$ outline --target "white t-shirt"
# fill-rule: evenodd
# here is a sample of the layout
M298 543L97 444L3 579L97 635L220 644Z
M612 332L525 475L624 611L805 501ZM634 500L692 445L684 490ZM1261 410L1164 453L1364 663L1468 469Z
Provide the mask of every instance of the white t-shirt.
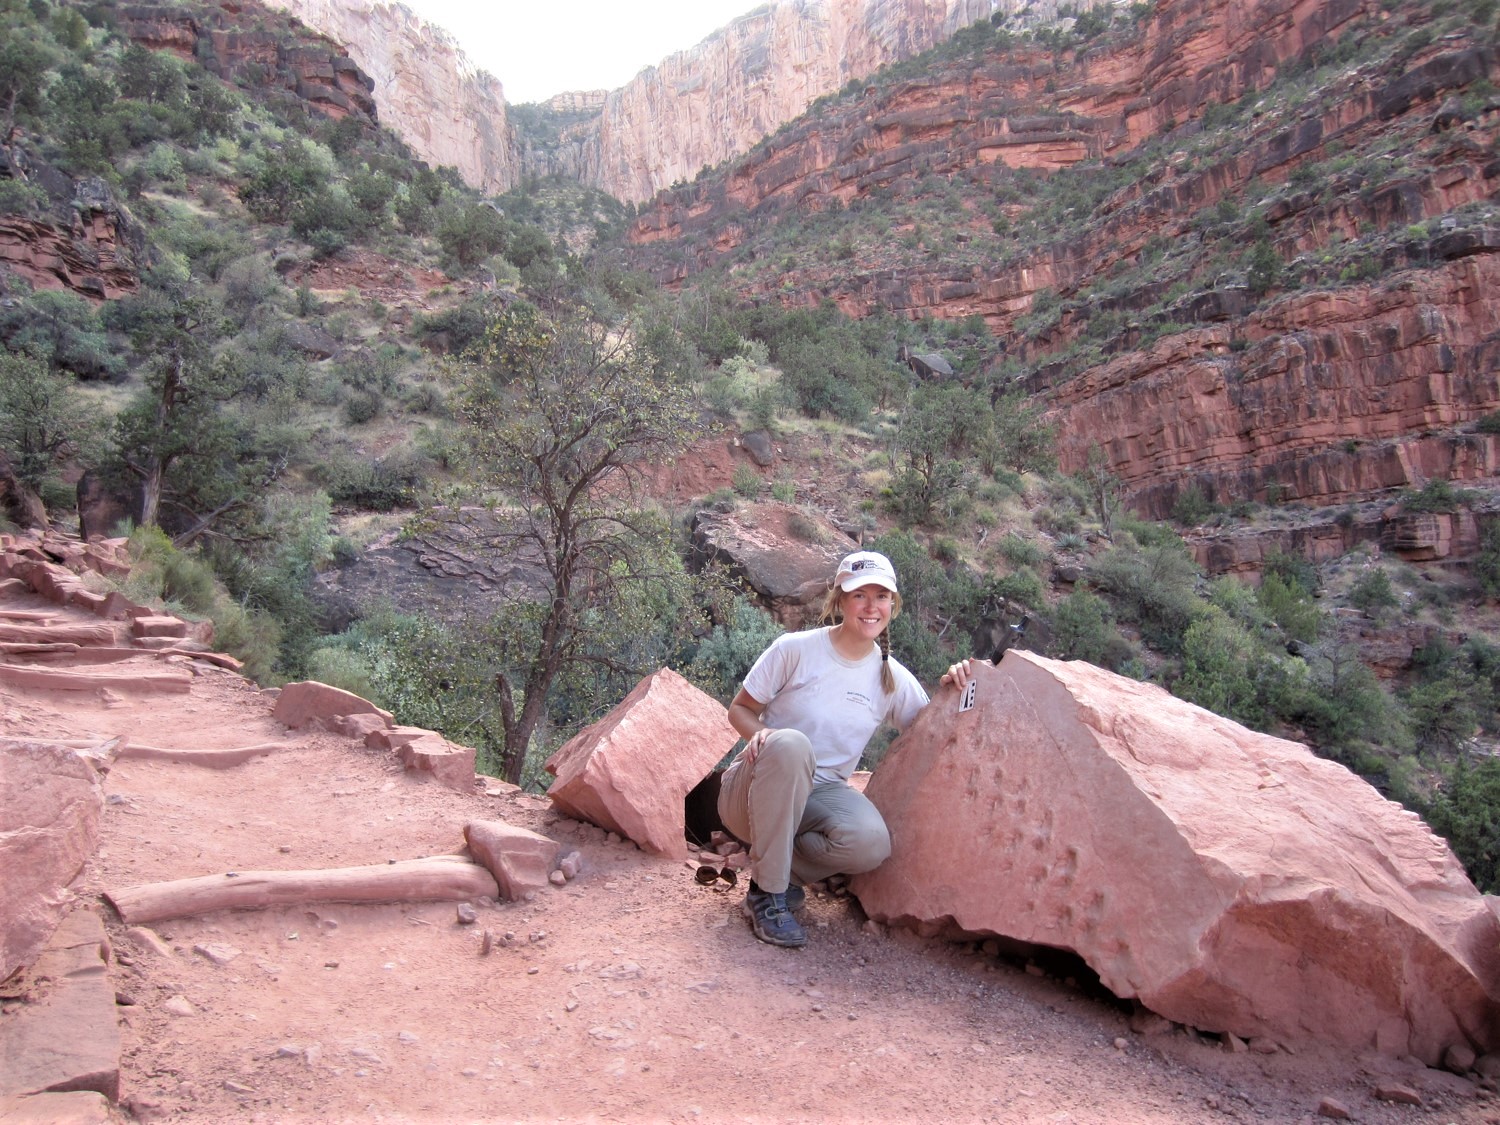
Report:
M744 680L744 690L765 707L760 719L772 729L795 728L810 740L816 756L815 782L846 780L856 767L867 742L884 721L903 730L930 699L915 677L893 657L890 661L896 691L888 694L881 685L881 657L877 646L862 660L852 661L840 655L832 644L831 626L781 635L761 654Z

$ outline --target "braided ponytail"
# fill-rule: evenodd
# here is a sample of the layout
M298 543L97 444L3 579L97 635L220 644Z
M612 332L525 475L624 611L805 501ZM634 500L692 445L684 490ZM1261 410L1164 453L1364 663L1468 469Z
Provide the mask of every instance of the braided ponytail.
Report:
M896 688L894 676L890 666L890 634L889 626L879 634L877 640L881 653L882 666L881 671L881 681L883 689L888 693L894 693Z

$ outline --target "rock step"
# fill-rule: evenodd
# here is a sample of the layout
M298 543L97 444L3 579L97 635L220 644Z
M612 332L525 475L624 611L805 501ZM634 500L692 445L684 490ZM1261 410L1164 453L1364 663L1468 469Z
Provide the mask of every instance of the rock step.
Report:
M41 1094L50 1091L94 1091L113 1101L118 1099L121 1044L114 992L106 973L107 940L100 917L91 910L79 908L67 914L27 973L27 979L50 981L37 1000L8 1013L0 1023L0 1099Z
M118 691L184 693L189 691L194 678L191 672L161 671L119 673L63 669L46 669L0 663L0 681L17 686L46 690L83 691L104 688Z
M81 645L109 646L115 644L117 640L113 626L102 624L91 624L29 625L0 622L0 642L36 644L71 643Z

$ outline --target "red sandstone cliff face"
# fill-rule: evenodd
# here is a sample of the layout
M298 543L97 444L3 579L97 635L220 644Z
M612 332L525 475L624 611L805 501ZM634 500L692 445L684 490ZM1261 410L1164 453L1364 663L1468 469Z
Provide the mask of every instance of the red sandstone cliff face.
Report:
M1279 0L1244 6L1201 0L1163 0L1140 32L1052 64L1033 49L1010 50L854 97L785 131L712 179L659 196L631 231L661 280L670 282L733 257L728 284L744 269L750 291L808 303L829 298L853 316L882 311L954 320L976 314L1034 371L1027 385L1053 403L1063 469L1078 469L1089 446L1099 443L1141 513L1161 517L1190 484L1219 501L1280 498L1327 505L1438 477L1471 481L1500 474L1492 440L1472 433L1475 419L1500 407L1495 370L1500 328L1484 298L1500 272L1500 236L1486 228L1439 233L1418 226L1500 193L1499 113L1450 132L1433 131L1444 96L1500 71L1495 52L1464 40L1439 43L1390 73L1347 67L1299 107L1247 115L1224 151L1173 153L1087 214L1060 241L1028 249L991 231L987 213L951 207L952 248L941 256L864 247L847 262L801 253L781 270L751 272L741 245L761 259L757 234L788 216L853 206L925 180L964 184L976 193L1016 182L1012 168L1055 170L1086 160L1118 163L1158 133L1190 143L1205 108L1266 87L1282 65L1343 34L1366 34L1389 16L1354 0L1296 4ZM1150 248L1195 242L1203 213L1221 200L1256 209L1293 283L1341 288L1258 303L1239 276L1204 285L1150 322L1140 318L1162 298L1162 284L1104 292L1096 283L1134 268ZM1340 151L1362 152L1374 142L1400 158L1309 182L1293 172ZM1360 238L1371 241L1381 280L1358 286L1341 284L1335 250ZM1103 312L1119 317L1123 327L1101 341L1105 362L1081 367L1070 351ZM1044 289L1063 302L1052 324L1022 333L1016 323ZM1148 347L1165 320L1170 332Z
M93 176L76 182L47 165L34 161L19 137L9 145L0 145L0 157L11 167L25 169L31 181L47 190L52 205L38 216L0 215L0 264L40 289L68 289L93 300L111 299L136 291L146 252L144 233L116 200L107 183Z
M498 194L514 186L518 178L515 142L500 81L474 66L448 33L426 22L402 4L363 0L268 0L272 7L292 12L311 27L344 45L372 81L371 91L383 123L401 136L419 156L433 164L454 166L468 184Z
M1376 284L1288 296L1231 326L1217 325L1177 334L1088 370L1076 378L1045 388L1062 427L1059 454L1065 469L1081 468L1090 444L1099 443L1132 495L1132 508L1164 519L1182 490L1194 484L1214 500L1281 500L1328 504L1437 479L1471 481L1500 476L1500 438L1472 430L1474 420L1500 408L1500 316L1492 296L1500 282L1500 230L1487 245L1440 268L1400 272Z
M184 58L195 58L210 72L225 80L239 80L251 85L283 88L304 101L313 111L336 119L353 115L374 126L377 106L371 95L373 83L334 41L319 41L296 21L262 10L250 0L223 0L197 15L171 5L132 4L113 9L121 34L151 49L168 50ZM257 30L238 30L246 10L260 10L264 27Z

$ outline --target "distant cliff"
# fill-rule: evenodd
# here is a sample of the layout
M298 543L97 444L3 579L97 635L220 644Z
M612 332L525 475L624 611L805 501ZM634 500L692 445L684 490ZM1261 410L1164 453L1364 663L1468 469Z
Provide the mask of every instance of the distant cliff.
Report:
M508 110L498 81L475 68L448 34L427 24L403 5L372 0L270 0L343 45L373 80L382 122L396 130L424 160L456 166L468 182L491 191L504 190L524 176L564 175L633 203L651 198L657 191L739 153L803 112L815 99L941 43L959 29L998 12L1045 20L1057 16L1056 0L785 0L760 6L699 43L646 68L620 90L561 94L523 116Z
M342 44L374 83L373 95L382 123L397 132L419 157L431 163L456 167L467 183L486 191L499 193L513 186L517 178L516 148L500 81L475 67L448 33L424 21L404 5L373 0L265 0L270 6L291 12L310 27Z

